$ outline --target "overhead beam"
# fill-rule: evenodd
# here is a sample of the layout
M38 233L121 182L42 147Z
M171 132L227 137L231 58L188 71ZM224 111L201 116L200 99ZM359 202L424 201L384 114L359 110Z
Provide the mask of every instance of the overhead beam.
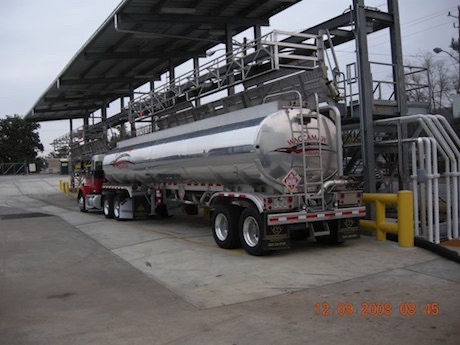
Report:
M86 52L84 55L86 59L91 60L106 60L113 59L117 60L134 59L157 59L186 58L203 57L207 56L203 53L179 52L159 52L157 51L153 52L132 51L128 52Z
M84 104L86 105L55 108L34 108L33 110L33 114L48 113L64 112L69 111L92 111L101 108L101 104Z
M71 114L65 113L61 115L57 115L53 113L48 115L43 114L33 115L29 115L24 118L28 121L33 122L39 122L54 121L58 120L75 119L80 119L85 117L87 115L78 113L79 114Z
M81 85L96 84L106 84L123 83L140 82L144 81L147 82L151 80L159 80L157 76L141 76L137 77L115 77L109 78L111 77L91 78L69 79L65 79L59 78L56 82L57 89L65 86Z
M119 95L121 94L111 92L107 93L100 92L96 94L85 94L85 93L74 95L64 95L51 97L46 95L42 100L46 103L59 103L63 102L63 103L67 102L96 100L109 99L123 97Z
M164 14L157 15L155 14L147 14L143 13L133 14L132 13L126 14L121 13L117 15L120 23L131 23L135 24L162 23L187 24L210 24L222 26L228 25L255 26L253 25L269 26L269 19L260 17L254 18L250 18L238 16L216 16L194 15Z
M354 35L350 35L346 33L347 31L340 28L346 27L350 27L354 20L352 12L348 12L341 15L335 17L320 24L303 31L303 33L312 34L318 34L319 30L328 29L338 35L337 36L342 38L340 43L344 43L354 39ZM385 28L389 27L393 20L392 14L387 13L373 10L365 8L364 11L364 18L368 21L374 21L374 31L378 31ZM294 42L302 39L297 37L293 37L285 40L289 42L296 43Z

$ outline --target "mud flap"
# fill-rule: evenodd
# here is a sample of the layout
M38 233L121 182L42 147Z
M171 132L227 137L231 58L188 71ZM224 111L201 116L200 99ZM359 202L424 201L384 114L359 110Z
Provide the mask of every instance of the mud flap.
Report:
M337 238L340 242L341 241L352 239L359 239L360 237L359 224L359 219L361 218L347 218L345 219L340 219L338 222L338 227Z
M265 225L264 227L265 232L263 242L264 250L273 250L290 249L290 240L289 229L287 225L277 225L269 226ZM266 217L264 217L265 224L266 224Z
M142 196L137 196L133 197L133 213L134 219L147 219L149 215L149 211L150 207L146 198Z

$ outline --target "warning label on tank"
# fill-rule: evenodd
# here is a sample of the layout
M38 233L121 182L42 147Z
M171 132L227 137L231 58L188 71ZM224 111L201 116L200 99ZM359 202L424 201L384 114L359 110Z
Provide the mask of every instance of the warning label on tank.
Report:
M284 177L283 182L283 183L292 193L297 186L301 180L301 179L297 172L293 169L291 169L288 174Z

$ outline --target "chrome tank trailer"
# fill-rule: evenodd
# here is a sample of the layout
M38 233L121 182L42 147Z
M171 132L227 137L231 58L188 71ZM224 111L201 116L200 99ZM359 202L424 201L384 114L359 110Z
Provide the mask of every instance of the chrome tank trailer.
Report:
M282 108L278 102L273 102L152 133L120 142L116 148L105 155L103 162L104 175L110 182L122 184L140 183L147 184L162 182L186 183L190 182L209 183L218 183L228 186L246 184L254 187L268 184L281 191L284 188L281 181L293 168L302 177L302 136L299 112L299 108ZM309 182L318 181L320 174L318 170L322 169L325 177L331 176L337 171L337 155L336 128L331 120L321 115L319 130L317 119L308 115L309 109L303 109L304 119L308 124L305 133L305 157ZM321 152L321 160L317 153Z

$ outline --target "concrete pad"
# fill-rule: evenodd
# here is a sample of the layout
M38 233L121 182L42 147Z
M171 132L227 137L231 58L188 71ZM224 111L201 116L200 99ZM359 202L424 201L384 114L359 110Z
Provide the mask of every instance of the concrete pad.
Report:
M167 238L118 249L112 251L155 280L160 282L198 308L209 308L263 298L351 279L358 277L381 272L425 261L433 260L436 256L417 248L402 248L390 242L379 242L365 237L360 240L347 242L344 246L332 247L321 246L313 242L301 242L291 251L274 253L266 257L253 257L246 255L243 250L223 250L207 241L176 238Z
M438 259L426 263L418 264L411 266L407 267L407 269L412 271L429 275L443 279L452 281L460 283L460 265L452 261L448 261L443 259Z

